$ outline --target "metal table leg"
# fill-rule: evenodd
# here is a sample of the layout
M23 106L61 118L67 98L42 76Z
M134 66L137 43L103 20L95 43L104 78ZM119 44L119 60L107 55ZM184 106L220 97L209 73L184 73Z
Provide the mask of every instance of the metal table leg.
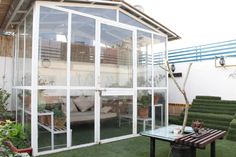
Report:
M209 156L214 157L215 157L215 142L212 142L211 145L211 155Z
M155 138L151 137L150 138L150 157L155 157Z
M196 148L195 147L191 147L191 155L192 157L196 157Z

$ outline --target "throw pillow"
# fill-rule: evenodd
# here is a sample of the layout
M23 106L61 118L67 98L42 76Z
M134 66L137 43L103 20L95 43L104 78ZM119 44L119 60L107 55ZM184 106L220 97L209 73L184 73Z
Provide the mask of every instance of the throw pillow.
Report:
M110 106L106 106L101 109L101 113L104 113L105 114L111 111L112 109L112 107Z
M78 112L78 110L75 105L72 98L71 100L70 98L70 112ZM63 102L62 108L63 112L67 113L66 112L66 102L67 102L66 98L61 98L62 104Z
M93 101L91 101L89 97L80 96L80 97L73 99L74 104L78 107L81 112L84 112L88 110L94 106Z

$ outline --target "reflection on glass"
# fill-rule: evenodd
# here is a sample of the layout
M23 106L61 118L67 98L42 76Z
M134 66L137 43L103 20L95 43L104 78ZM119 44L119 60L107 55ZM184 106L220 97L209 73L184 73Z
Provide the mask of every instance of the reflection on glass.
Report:
M39 75L38 84L42 86L47 85L47 86L58 85L66 85L66 74L67 52L67 45L68 13L56 10L43 7L40 8L39 39L39 71L38 69Z
M128 15L121 12L119 12L119 22L133 26L134 26L144 29L154 31L148 27L135 19L129 16Z
M62 148L67 146L66 145L66 139L67 135L66 128L66 100L66 90L38 90L38 126L39 124L38 131L38 137L39 135L38 141L39 151L49 150ZM55 128L53 134L51 131L51 127ZM53 142L51 136L54 136L54 140Z
M155 128L157 128L161 126L164 126L165 124L165 118L166 102L166 90L154 90L154 96L153 100L154 99L155 115Z
M133 103L132 96L105 96L107 97L102 97L100 113L100 126L101 132L100 130L101 135L101 139L105 139L117 137L132 134L133 115L132 106L133 108Z
M24 22L22 22L22 23L19 27L19 50L17 60L17 64L16 69L17 67L16 71L17 69L16 74L17 72L16 76L17 74L16 85L18 86L22 86L23 84L23 69L24 53Z
M154 63L154 87L166 87L167 83L167 76L166 71L162 68L159 66L164 66L164 61L166 58L166 49L165 45L166 39L165 37L161 37L161 36L154 35L153 49L154 57L153 61Z
M97 8L81 7L75 7L65 6L67 7L63 7L65 8L73 10L84 13L96 16L105 18L116 21L116 10L101 8Z
M24 90L23 98L24 102L24 124L23 122L24 126L24 130L26 134L26 139L29 144L30 144L31 140L31 113L30 115L31 109L31 90Z
M133 61L132 49L133 51L132 45L132 31L130 31L116 27L110 26L103 24L101 26L101 81L101 86L104 87L112 87L116 88L117 87L130 88L132 87L133 77L133 64L132 59Z
M25 46L26 44L25 53L25 68L24 81L24 85L26 86L30 86L31 84L31 73L32 57L32 26L33 12L31 12L27 15L26 20L26 26L25 39L26 41Z
M17 121L18 123L22 123L23 117L23 90L22 89L18 89L16 94L17 96Z
M149 33L138 31L137 36L137 61L138 59L137 75L138 87L151 87L152 85L152 49L151 51L152 45L152 38L150 33Z
M152 90L138 90L137 105L137 123L138 124L137 127L138 133L144 131L149 130L151 129L152 121L152 108L151 104L152 100L151 94L152 96Z
M94 113L94 91L78 90L71 90L70 103L70 118L72 133L72 145L78 145L83 144L90 143L94 142L94 122L95 118Z
M71 85L76 86L94 86L95 80L95 49L95 20L85 17L77 15L72 15L72 27L71 48Z

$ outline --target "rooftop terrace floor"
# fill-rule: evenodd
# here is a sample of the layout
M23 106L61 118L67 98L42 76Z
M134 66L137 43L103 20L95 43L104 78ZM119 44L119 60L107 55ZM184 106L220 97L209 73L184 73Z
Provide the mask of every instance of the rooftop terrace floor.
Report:
M43 156L40 157L62 157L66 156L75 157L125 157L145 157L149 156L149 138L143 137L136 137L138 138L134 138L120 141L106 144L92 146L90 147L82 148L70 151L62 152L60 153ZM234 142L226 140L220 140L216 142L216 156L219 157L236 157L236 142ZM156 156L161 157L168 157L170 151L170 147L168 142L158 141L156 143ZM210 152L209 151L209 147L208 146L206 150L197 150L197 157L209 157Z

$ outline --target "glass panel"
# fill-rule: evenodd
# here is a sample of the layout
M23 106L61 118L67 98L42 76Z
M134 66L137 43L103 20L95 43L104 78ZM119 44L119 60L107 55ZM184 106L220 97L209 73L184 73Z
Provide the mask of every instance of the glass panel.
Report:
M19 48L18 52L17 67L17 72L16 70L17 74L16 85L19 86L23 86L23 69L24 53L24 22L22 22L22 23L19 27Z
M63 7L65 8L73 10L84 13L100 17L105 18L116 21L116 10L108 9L100 8L96 8L80 7L75 7L65 6L67 7Z
M63 106L66 106L66 102L63 100L66 100L66 90L39 90L38 93L38 120L39 120L38 124L39 128L38 133L38 143L39 151L43 151L48 150L57 149L61 148L66 147L66 139L67 135L66 128L66 108ZM51 130L52 126L54 129L54 131ZM54 137L54 140L51 138Z
M19 51L18 44L18 36L19 32L16 32L14 40L15 47L14 50L14 56L13 60L14 58L13 65L13 69L14 67L13 71L14 69L13 74L13 80L14 78L13 82L13 86L16 86L17 85L18 71L17 72L18 66L17 68L18 62L18 55Z
M146 130L150 130L152 125L152 111L151 100L152 90L138 90L138 98L137 103L138 107L137 114L137 129L138 133Z
M94 97L94 91L78 90L71 90L70 103L70 111L71 117L70 117L72 133L72 145L78 145L83 144L90 143L94 142Z
M71 48L71 85L76 86L94 86L95 80L95 20L85 17L77 15L72 15L72 27Z
M138 60L137 67L137 81L138 87L151 87L152 85L152 50L151 52L152 44L152 38L150 33L149 33L138 31L137 36L137 62Z
M26 45L25 51L26 49L25 56L25 65L24 84L26 86L30 86L31 84L31 73L32 57L32 24L33 16L33 12L30 12L26 18L26 30L25 34L26 40L25 46Z
M166 102L167 99L166 94L167 90L154 90L154 99L155 115L155 128L157 128L161 126L164 126L165 124L165 115L166 105L167 107Z
M167 75L166 71L162 68L159 66L164 66L164 61L166 58L166 46L165 48L166 39L165 37L161 37L161 36L154 35L153 51L154 57L154 87L166 87L167 85Z
M22 123L23 121L22 122L23 116L22 118L23 114L23 97L24 99L23 94L23 90L22 89L18 89L17 92L17 121L18 123Z
M133 57L132 52L133 50L132 45L133 47L132 40L132 31L127 30L116 27L110 26L103 24L101 26L101 81L101 86L104 87L111 87L130 88L132 87L133 77Z
M132 110L133 104L132 96L106 96L101 98L101 108L100 117L101 123L100 121L100 126L101 132L100 130L101 135L101 139L106 139L120 136L132 134L133 114Z
M24 103L24 130L26 134L26 141L29 145L31 142L31 113L30 115L31 109L31 90L24 90L24 99L23 97Z
M66 85L66 76L67 46L67 40L68 18L68 13L63 12L52 9L41 7L40 9L40 13L39 36L39 76L39 80L38 84L42 86L45 85Z
M125 14L121 12L119 12L119 22L133 26L134 26L145 29L152 31L154 31L148 27L140 22L136 20L128 15Z
M16 89L12 89L11 100L12 104L11 102L11 109L12 113L14 116L13 115L15 121L16 119L15 120L16 116L15 118L16 112L14 111L17 111L16 105L17 97L17 90Z

